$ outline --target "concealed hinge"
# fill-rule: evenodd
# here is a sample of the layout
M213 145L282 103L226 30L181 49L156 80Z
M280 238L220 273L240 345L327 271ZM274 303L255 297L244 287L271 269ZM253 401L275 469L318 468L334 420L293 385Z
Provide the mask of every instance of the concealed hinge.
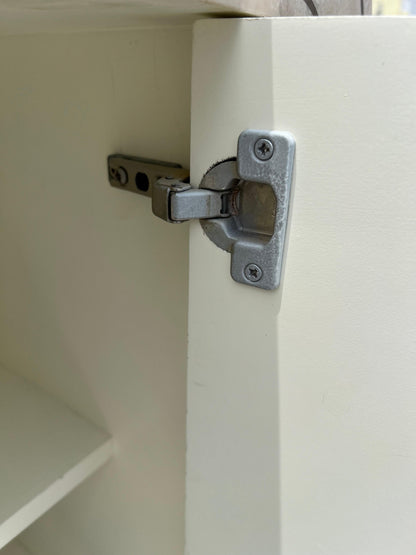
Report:
M288 215L295 145L294 139L291 134L272 131L247 130L240 134L236 159L229 159L214 166L205 174L198 189L189 184L189 172L178 165L146 159L115 154L108 157L109 180L112 186L151 197L153 213L167 222L178 223L192 219L199 219L206 234L219 247L231 253L231 275L236 281L264 289L275 289L280 283L285 234Z

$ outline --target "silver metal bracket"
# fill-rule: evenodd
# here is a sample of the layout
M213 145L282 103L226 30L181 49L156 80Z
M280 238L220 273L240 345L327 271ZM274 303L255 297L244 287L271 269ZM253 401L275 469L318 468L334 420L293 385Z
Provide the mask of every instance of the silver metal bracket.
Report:
M213 166L204 176L198 189L188 184L189 172L177 165L140 158L113 155L108 158L109 181L112 186L152 197L152 213L168 222L179 223L191 219L199 219L206 234L217 246L231 253L231 276L238 282L264 289L276 289L280 283L285 237L289 206L295 146L295 139L288 133L269 131L247 130L240 134L236 159L228 159Z
M118 155L113 155L108 158L108 165L110 184L115 187L152 197L152 210L155 215L170 223L180 223L192 219L221 218L229 216L227 199L229 191L215 191L192 188L190 184L186 182L189 178L189 171L178 165L134 157Z

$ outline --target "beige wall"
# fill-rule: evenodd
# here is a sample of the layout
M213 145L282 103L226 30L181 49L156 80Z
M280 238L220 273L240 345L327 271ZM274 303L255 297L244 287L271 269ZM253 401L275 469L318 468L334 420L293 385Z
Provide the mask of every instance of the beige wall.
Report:
M161 27L133 31L2 38L0 44L0 136L1 154L0 177L0 361L8 368L35 381L87 417L110 431L116 437L118 453L114 461L61 503L24 534L23 541L35 555L162 555L183 553L187 275L187 224L172 227L153 217L148 199L114 190L107 184L106 155L117 151L189 164L189 131L191 31L188 27Z

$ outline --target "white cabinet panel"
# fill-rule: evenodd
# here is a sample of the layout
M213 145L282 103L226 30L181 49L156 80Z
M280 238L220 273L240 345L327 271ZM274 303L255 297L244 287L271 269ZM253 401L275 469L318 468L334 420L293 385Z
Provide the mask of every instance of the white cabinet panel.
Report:
M292 132L297 141L296 173L284 279L279 291L269 293L234 283L229 276L230 256L210 243L196 223L191 229L188 403L187 547L188 555L220 553L282 555L414 554L416 547L414 517L416 510L416 423L414 405L416 386L416 292L414 282L416 271L416 196L413 178L416 174L416 74L413 53L416 47L416 19L407 18L302 18L290 19L200 22L196 27L194 47L192 134L192 176L196 184L210 164L235 154L237 137L244 128L273 129Z
M9 544L1 551L2 555L31 555L23 546L20 542L16 541Z
M230 255L222 251L205 237L198 222L191 225L190 266L187 453L187 498L186 529L187 553L194 555L223 554L276 553L279 538L278 455L278 434L276 325L280 292L266 292L235 283L230 276ZM235 155L238 135L245 128L274 129L272 54L272 23L265 21L199 22L195 28L193 68L191 147L191 183L198 183L205 171L215 162Z
M91 421L110 432L116 441L117 453L106 466L25 531L23 541L35 555L129 555L142 553L180 555L183 551L184 501L186 334L188 250L188 225L172 227L153 217L148 200L110 188L105 160L113 151L169 160L189 165L189 127L191 55L191 29L187 27L150 27L132 31L10 37L1 39L0 136L1 151L0 204L0 358L7 368L35 382Z

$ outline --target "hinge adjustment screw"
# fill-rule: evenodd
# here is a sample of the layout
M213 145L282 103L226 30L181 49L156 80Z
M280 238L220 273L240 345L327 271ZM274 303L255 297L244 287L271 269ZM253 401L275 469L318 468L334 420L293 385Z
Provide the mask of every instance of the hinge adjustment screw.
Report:
M257 158L262 161L268 161L272 156L274 151L274 147L273 143L269 140L264 138L259 138L255 143L254 148L254 152Z
M128 175L126 171L123 167L119 167L117 168L111 168L110 173L113 178L121 185L123 186L127 184L128 180Z
M257 265L253 263L250 263L245 267L244 272L245 276L248 280L252 282L256 282L260 280L262 278L263 272L261 268Z

